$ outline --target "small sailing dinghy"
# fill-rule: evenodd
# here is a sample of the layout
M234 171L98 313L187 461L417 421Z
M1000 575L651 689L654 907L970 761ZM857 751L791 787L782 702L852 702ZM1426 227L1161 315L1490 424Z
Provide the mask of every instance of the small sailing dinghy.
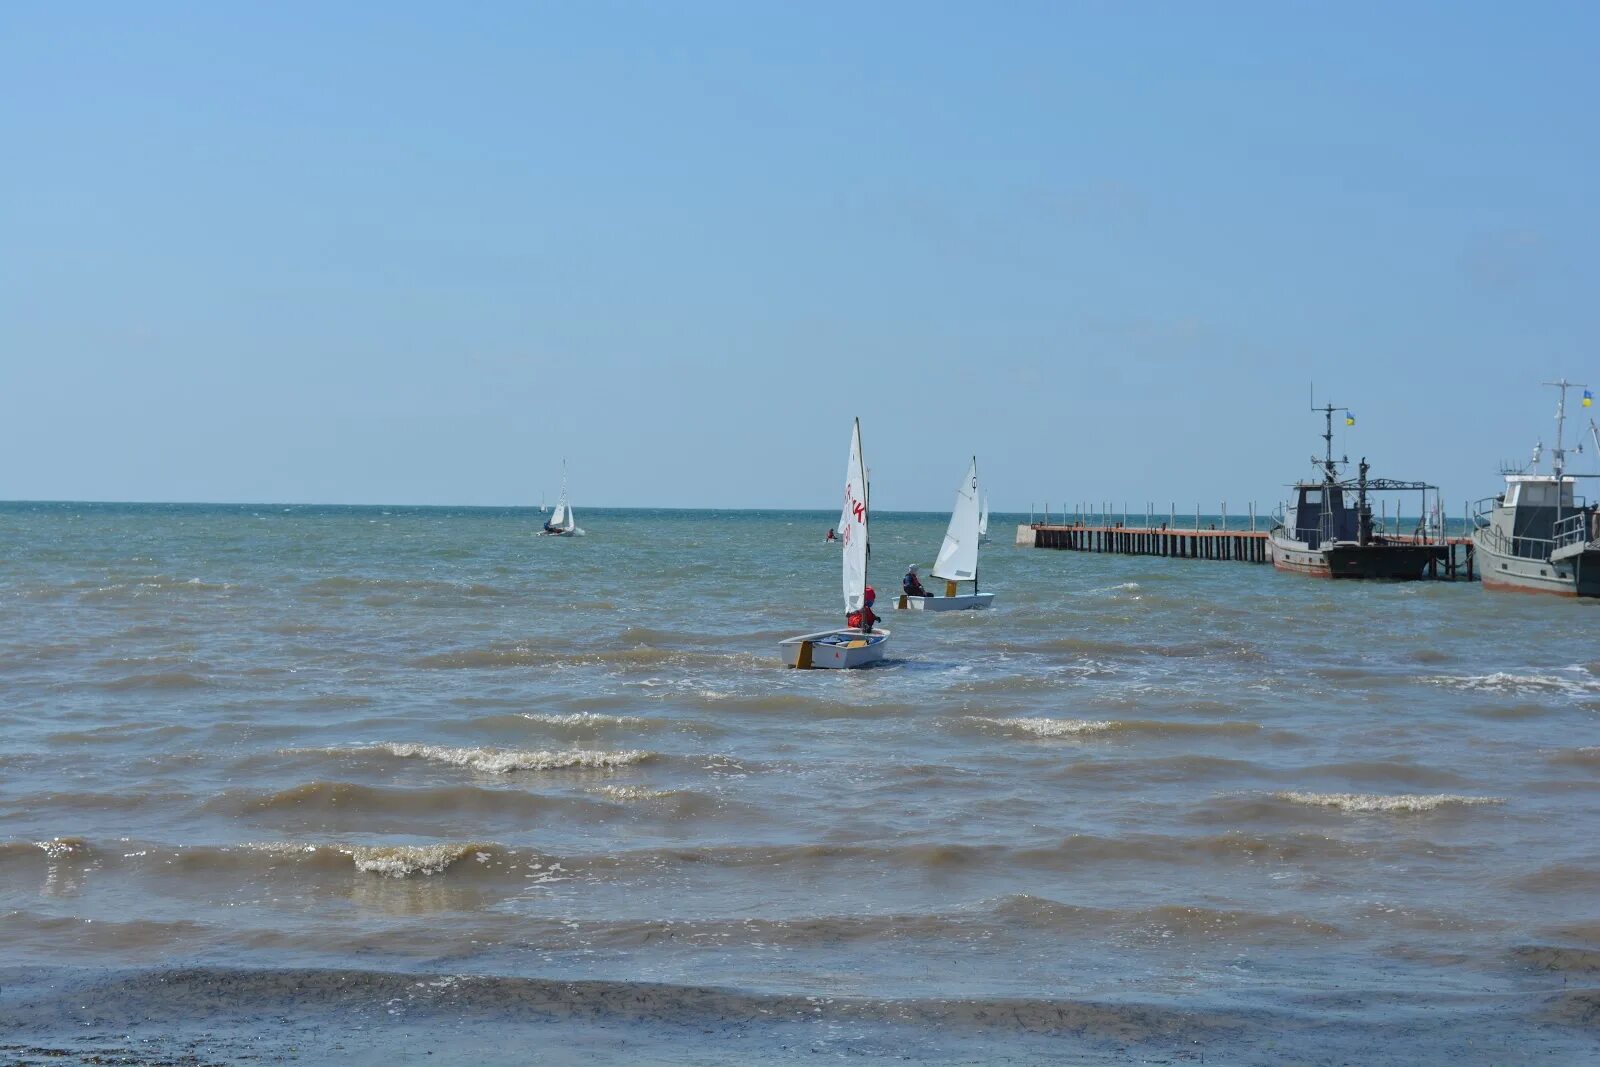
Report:
M958 488L954 509L932 573L946 581L945 596L919 596L901 594L895 604L900 609L939 611L986 608L994 600L994 594L978 592L978 557L981 534L981 522L976 461L974 457L966 478ZM973 582L972 593L958 593L958 582Z
M990 510L987 494L985 494L980 515L979 526L979 544L986 544L990 542L988 530Z
M569 502L565 466L564 461L561 492L554 510L541 529L539 536L574 536L584 533L577 525L574 512Z
M859 418L853 428L845 488L845 503L838 532L842 547L842 585L847 615L862 609L865 596L868 547L868 517L865 468L862 459ZM881 660L890 634L878 628L867 634L857 628L842 628L790 638L780 642L780 652L787 666L801 668L855 668Z

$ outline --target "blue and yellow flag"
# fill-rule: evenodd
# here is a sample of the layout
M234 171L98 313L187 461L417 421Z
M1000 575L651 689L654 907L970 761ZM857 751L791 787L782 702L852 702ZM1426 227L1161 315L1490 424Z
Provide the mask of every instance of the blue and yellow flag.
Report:
M1356 421L1353 413L1347 411L1345 419L1345 424L1348 426L1354 426Z
M1592 390L1586 389L1583 391L1582 402L1582 406L1587 408L1592 406L1593 398Z

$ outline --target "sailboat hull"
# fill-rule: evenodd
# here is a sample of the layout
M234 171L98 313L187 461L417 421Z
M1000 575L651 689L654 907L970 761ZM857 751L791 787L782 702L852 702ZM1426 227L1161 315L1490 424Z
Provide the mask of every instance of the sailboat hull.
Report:
M981 609L989 607L995 597L995 593L976 593L953 596L933 596L917 597L902 594L896 601L896 608L902 610L943 611Z
M780 654L787 666L797 668L844 669L866 666L882 659L890 636L890 631L878 629L866 635L857 629L839 629L790 638L780 642Z

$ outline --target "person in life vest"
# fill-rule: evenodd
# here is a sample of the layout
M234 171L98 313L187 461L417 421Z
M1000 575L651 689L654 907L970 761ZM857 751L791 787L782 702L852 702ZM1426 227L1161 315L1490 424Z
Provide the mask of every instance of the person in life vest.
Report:
M831 542L836 541L837 537L834 529L830 528L826 537L826 541Z
M908 596L925 597L929 595L922 585L918 573L918 564L911 564L902 580L903 593Z
M872 605L875 600L875 591L871 586L867 586L864 591L862 607L856 611L850 612L847 616L847 628L858 629L863 633L871 633L873 625L880 619L872 610Z

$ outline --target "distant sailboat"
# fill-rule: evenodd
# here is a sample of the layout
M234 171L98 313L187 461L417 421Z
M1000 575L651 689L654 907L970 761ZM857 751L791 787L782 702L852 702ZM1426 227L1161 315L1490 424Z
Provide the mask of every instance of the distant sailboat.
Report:
M563 461L562 489L554 511L545 522L539 536L569 536L580 535L584 532L577 525L574 513L569 502L565 465Z
M986 608L994 600L994 594L978 592L978 562L981 522L977 465L974 457L966 477L959 486L951 518L932 573L947 582L944 596L914 596L901 594L895 603L901 609L937 611ZM958 594L958 582L973 582L973 591L969 594Z
M862 609L865 596L869 539L865 468L862 459L859 418L853 428L845 487L845 505L840 518L839 536L842 546L842 587L847 615ZM790 638L780 642L781 653L787 666L805 668L854 668L881 660L890 635L889 631L876 629L868 634L857 628L843 628Z
M987 494L985 494L982 505L979 521L979 545L989 543L989 538L988 533L990 512Z

